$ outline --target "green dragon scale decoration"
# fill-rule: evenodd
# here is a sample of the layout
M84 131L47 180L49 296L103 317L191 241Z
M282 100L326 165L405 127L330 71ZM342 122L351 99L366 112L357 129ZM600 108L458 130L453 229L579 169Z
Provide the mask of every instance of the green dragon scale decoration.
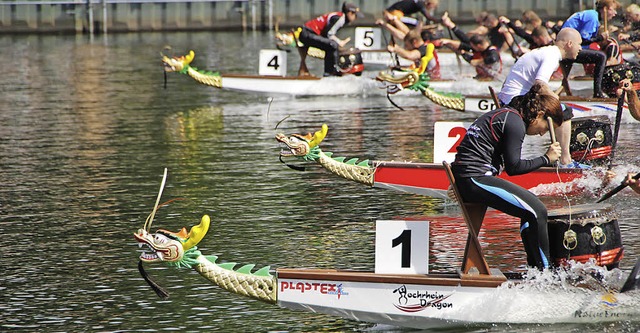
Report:
M429 87L429 77L426 73L418 74L414 72L407 72L406 75L400 76L395 76L391 74L383 72L380 72L376 78L376 80L397 86L407 89L418 91L433 102L439 105L452 109L460 111L464 111L464 98L459 94L438 93ZM394 92L400 91L397 88Z
M176 233L161 229L154 233L149 233L151 223L145 222L145 226L137 231L134 236L143 252L140 256L141 262L150 263L163 262L171 266L182 268L193 268L204 277L213 283L229 291L265 302L275 304L277 300L276 291L276 279L269 271L271 267L267 266L253 272L254 265L246 265L234 270L235 263L217 264L217 256L203 256L196 246L203 238L209 229L210 217L204 214L199 225L192 227L188 233L185 228ZM145 276L146 280L153 286Z
M219 72L202 71L189 65L193 60L195 56L195 52L191 50L188 55L177 57L169 57L165 55L162 56L162 61L164 66L165 72L177 72L188 75L201 84L212 86L218 88L222 88L222 77Z
M295 156L306 161L313 161L317 162L323 167L333 173L343 178L367 185L373 186L374 182L375 166L370 166L369 160L359 162L356 157L345 162L345 157L332 158L332 153L324 153L318 145L324 138L328 131L328 126L324 123L321 130L312 135L309 133L305 135L295 134L288 136L280 133L275 135L275 139L286 146L286 149L282 149L280 153L281 157Z

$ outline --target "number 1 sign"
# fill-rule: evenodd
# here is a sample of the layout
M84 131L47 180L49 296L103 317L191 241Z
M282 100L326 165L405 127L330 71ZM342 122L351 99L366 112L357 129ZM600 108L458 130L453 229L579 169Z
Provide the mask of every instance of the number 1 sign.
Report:
M376 224L375 269L375 274L428 274L429 230L429 221L421 221L384 220L378 220Z

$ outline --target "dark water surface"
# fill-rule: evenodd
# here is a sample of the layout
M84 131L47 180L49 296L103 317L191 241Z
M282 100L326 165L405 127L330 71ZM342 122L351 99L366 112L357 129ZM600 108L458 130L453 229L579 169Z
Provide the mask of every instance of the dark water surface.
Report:
M273 139L277 122L289 116L278 128L285 133L317 131L324 122L331 128L321 147L340 156L385 160L432 161L434 120L472 120L474 115L448 111L419 98L396 99L406 110L397 110L383 97L275 98L269 107L267 96L222 91L200 85L185 76L171 74L165 90L158 51L170 44L179 55L189 49L197 50L196 67L256 74L259 49L272 47L270 35L231 33L116 34L89 40L87 36L0 36L0 236L0 331L93 331L208 331L239 332L396 331L400 329L358 322L317 314L291 311L233 295L210 284L195 272L147 264L149 274L172 293L167 301L158 299L137 272L138 251L132 233L141 227L153 207L164 168L170 169L163 200L182 198L159 210L152 229L165 228L174 231L197 224L203 213L212 216L212 228L198 247L206 254L220 255L221 260L254 263L258 266L374 269L374 223L378 219L433 218L431 271L453 270L458 266L466 235L459 211L436 199L364 187L332 176L316 166L299 173L278 162L279 145ZM516 221L501 216L481 234L492 265L506 269L522 269L524 262ZM626 253L623 265L630 266L640 253L638 225L640 197L625 191L609 201L619 212ZM623 123L619 144L619 163L628 166L639 165L638 123ZM515 327L469 328L469 331L635 331L637 327L621 324L609 326ZM575 203L594 202L598 194L586 192L570 199ZM289 55L290 72L295 72L297 58ZM544 199L555 205L563 205L562 197ZM320 61L308 60L313 70L320 68Z

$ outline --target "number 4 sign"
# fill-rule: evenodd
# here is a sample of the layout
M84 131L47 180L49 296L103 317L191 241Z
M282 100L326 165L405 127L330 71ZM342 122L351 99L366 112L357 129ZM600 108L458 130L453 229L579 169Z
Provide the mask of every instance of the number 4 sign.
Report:
M375 274L428 274L429 231L429 221L421 221L384 220L378 220L376 224L375 269Z
M285 51L274 49L261 49L259 57L259 75L278 76L286 76L287 70L287 56Z

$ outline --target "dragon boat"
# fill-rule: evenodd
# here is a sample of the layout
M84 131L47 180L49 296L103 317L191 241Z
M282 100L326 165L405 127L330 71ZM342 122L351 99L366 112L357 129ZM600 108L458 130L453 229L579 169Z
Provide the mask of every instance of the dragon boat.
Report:
M638 295L638 281L639 261L626 278L600 267L594 272L579 266L577 274L571 269L568 274L530 270L526 274L505 272L488 267L480 248L468 245L478 243L477 235L470 229L461 269L448 273L405 274L333 269L278 268L274 270L267 266L254 270L255 265L246 265L236 268L236 263L221 263L215 255L205 255L196 247L209 230L211 222L208 215L204 215L197 226L176 232L160 229L152 234L151 227L166 177L166 171L155 207L143 227L133 234L142 252L139 258L138 268L144 279L162 299L170 295L157 283L150 278L144 269L144 264L164 263L174 267L193 269L212 283L230 292L289 309L322 313L359 321L422 329L468 325L584 323L603 322L628 322L640 320L640 299Z
M499 83L495 81L480 81L472 78L456 79L431 79L426 75L418 75L412 72L393 75L382 72L375 77L348 75L337 77L293 76L250 75L240 74L225 74L215 71L201 70L190 65L196 54L191 50L187 55L170 57L166 55L161 56L165 72L176 72L187 75L201 84L221 89L246 92L300 96L337 96L341 95L362 96L396 94L407 96L418 96L423 95L435 103L456 110L464 111L464 100L459 92L481 94L487 91L489 86Z
M275 139L284 146L280 152L280 158L295 157L306 162L315 162L319 164L325 169L342 178L372 187L388 189L438 198L447 198L447 192L449 184L442 164L387 161L380 161L360 160L356 158L333 157L333 153L322 151L319 145L328 133L328 126L324 123L321 129L313 134L309 133L305 135L297 134L286 135L282 133L276 134ZM563 168L543 167L525 175L510 176L504 173L499 176L527 189L557 186L567 191L566 185L578 180L587 175L588 170L572 168ZM289 166L295 169L301 168L296 166Z

